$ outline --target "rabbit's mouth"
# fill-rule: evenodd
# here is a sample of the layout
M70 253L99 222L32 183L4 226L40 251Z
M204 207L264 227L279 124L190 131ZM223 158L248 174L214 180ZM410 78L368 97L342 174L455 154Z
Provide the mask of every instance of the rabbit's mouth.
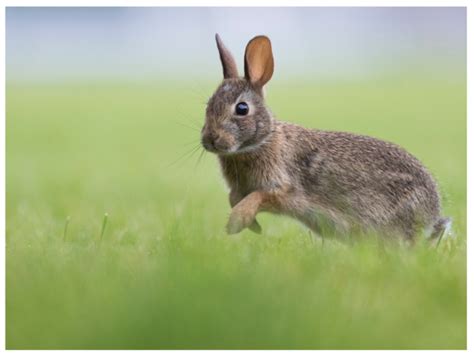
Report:
M236 144L235 140L231 135L222 133L219 134L214 132L210 133L206 132L207 133L202 135L201 140L202 146L208 151L219 155L224 154L230 154L234 153L238 150L239 146Z
M213 132L205 132L201 138L201 143L205 150L212 153L219 155L231 155L254 152L264 145L269 141L270 133L262 138L264 139L254 139L248 140L242 143L239 143L238 139L234 138L232 135L223 133L218 134Z
M224 154L230 154L234 153L237 149L238 148L234 146L230 146L227 144L218 140L202 139L202 147L209 152L214 153L219 155Z
M265 143L266 142L261 142L254 145L238 146L232 146L228 148L219 148L211 144L203 144L204 149L210 152L220 156L226 156L242 154L249 153L256 151L259 147Z
M230 155L234 154L239 153L238 148L236 147L222 148L224 147L217 147L213 145L209 144L203 144L204 149L209 152L219 155Z

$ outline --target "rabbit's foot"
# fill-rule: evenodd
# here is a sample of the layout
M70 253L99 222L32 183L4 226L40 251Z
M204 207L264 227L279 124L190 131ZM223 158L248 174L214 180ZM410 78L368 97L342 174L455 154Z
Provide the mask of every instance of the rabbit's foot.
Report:
M262 228L256 219L254 219L250 226L248 228L255 233L260 234L262 233Z
M258 224L255 219L255 215L244 210L240 209L236 209L234 208L231 213L226 228L228 234L236 234L242 231L243 229L248 228L258 233L261 231L261 227Z

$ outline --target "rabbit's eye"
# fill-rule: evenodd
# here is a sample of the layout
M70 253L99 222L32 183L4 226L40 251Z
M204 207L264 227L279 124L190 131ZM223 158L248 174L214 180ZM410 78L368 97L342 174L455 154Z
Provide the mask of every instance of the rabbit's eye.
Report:
M247 115L249 111L249 107L247 103L243 102L241 102L237 104L235 108L235 111L237 115L243 116Z

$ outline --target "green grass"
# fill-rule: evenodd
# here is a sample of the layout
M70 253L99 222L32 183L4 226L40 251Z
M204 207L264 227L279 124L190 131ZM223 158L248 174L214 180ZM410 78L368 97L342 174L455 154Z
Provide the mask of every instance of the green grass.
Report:
M456 239L435 250L419 245L412 249L393 247L382 248L372 238L351 246L329 241L322 243L296 222L282 217L262 215L263 236L247 232L229 238L223 231L229 211L226 192L215 157L205 154L200 161L198 152L177 160L197 143L204 114L204 104L215 85L190 83L174 84L119 84L107 83L39 85L15 84L7 85L7 121L6 340L8 349L98 349L109 348L144 349L202 348L393 349L461 349L466 347L466 82L462 79L423 78L406 74L399 77L356 82L314 83L286 83L275 81L269 88L268 99L274 113L281 119L319 128L363 133L399 143L420 158L434 173L442 190L445 214L453 217Z

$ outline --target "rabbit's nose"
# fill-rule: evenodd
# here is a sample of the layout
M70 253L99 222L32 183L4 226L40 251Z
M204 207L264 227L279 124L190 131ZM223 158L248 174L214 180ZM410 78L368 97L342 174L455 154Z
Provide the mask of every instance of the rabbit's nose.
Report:
M215 145L215 141L219 138L215 133L211 132L206 132L206 133L202 135L202 144L206 150L211 150L211 151L216 149Z

